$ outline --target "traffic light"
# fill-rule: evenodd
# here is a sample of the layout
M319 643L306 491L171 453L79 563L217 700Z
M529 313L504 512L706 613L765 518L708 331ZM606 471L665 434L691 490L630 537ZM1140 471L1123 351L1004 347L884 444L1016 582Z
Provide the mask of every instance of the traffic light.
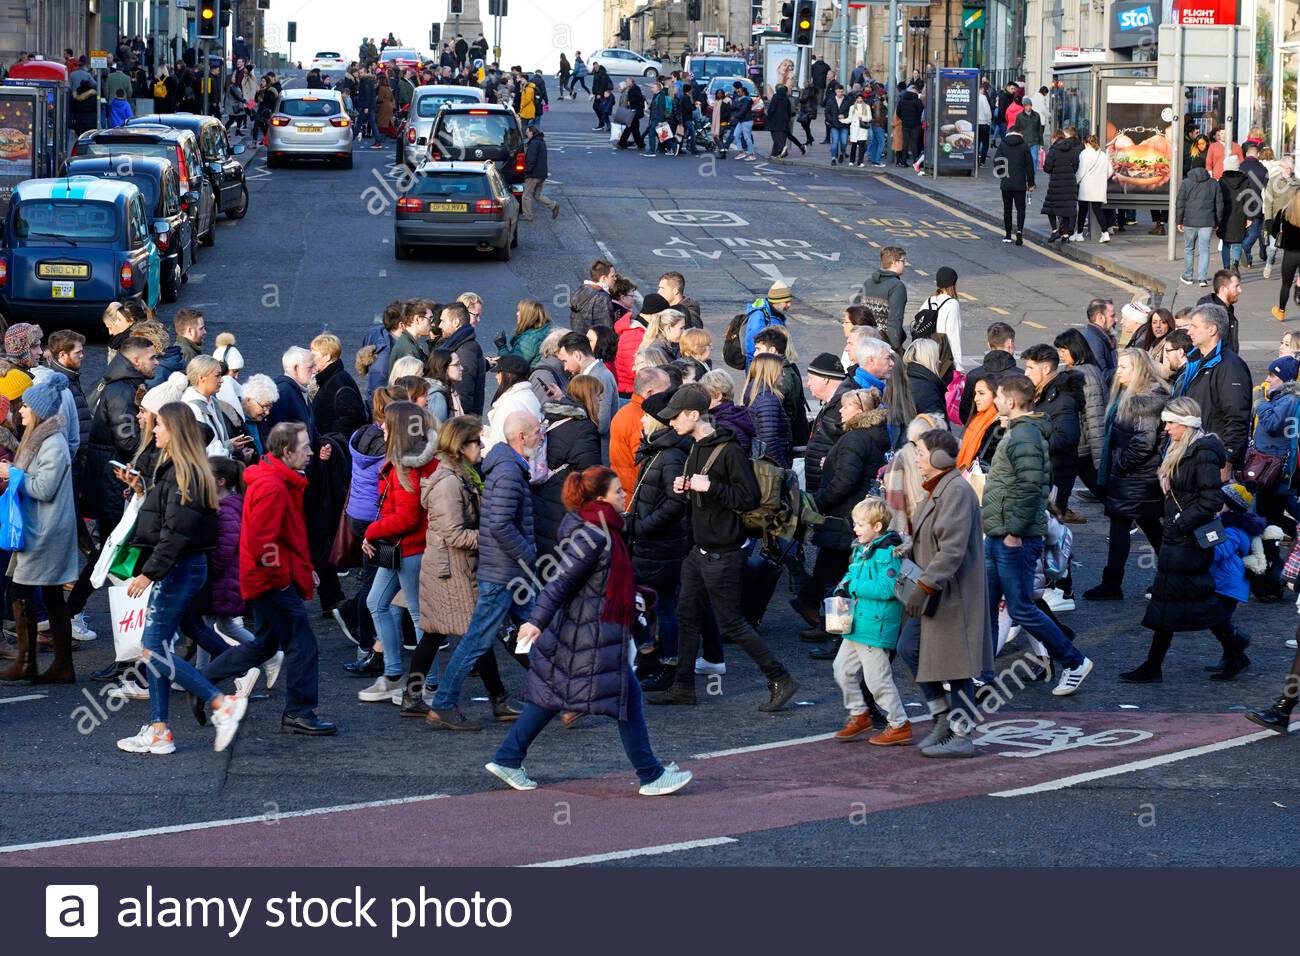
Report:
M797 0L792 40L797 46L806 47L813 46L816 32L817 12L817 5L816 0Z
M795 4L792 2L786 2L782 4L779 31L780 35L786 37L793 37L794 9Z
M464 12L464 4L463 0L449 0L448 9L449 16L462 16Z
M216 39L219 35L220 13L221 0L199 0L196 10L197 24L196 36L201 39Z
M441 23L432 23L430 31L430 48L436 50L440 44L441 40Z
M693 22L698 22L701 18L701 5L700 0L687 0L687 20Z
M499 16L503 17L507 15L508 11L508 0L489 0L489 14L492 16Z
M296 21L287 21L287 34L286 36L287 42L291 44L297 42L297 25Z
M631 29L630 20L624 16L620 22L619 37L622 42L629 42L631 39Z

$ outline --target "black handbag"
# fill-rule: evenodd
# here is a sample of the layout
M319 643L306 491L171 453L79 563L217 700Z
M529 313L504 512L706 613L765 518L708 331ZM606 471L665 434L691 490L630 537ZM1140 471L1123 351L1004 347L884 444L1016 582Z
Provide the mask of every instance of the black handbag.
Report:
M925 570L909 559L903 559L894 585L894 598L905 606L911 597L920 586L919 582ZM937 592L929 595L923 608L923 616L931 617L936 613L941 593Z
M402 560L401 541L396 542L384 540L372 541L375 552L372 562L376 567L385 569L396 570L400 569Z
M1213 519L1195 528L1192 533L1199 547L1204 550L1211 550L1226 539L1226 534L1224 526L1220 517L1216 515ZM1180 513L1183 509L1177 498L1171 491L1171 496Z

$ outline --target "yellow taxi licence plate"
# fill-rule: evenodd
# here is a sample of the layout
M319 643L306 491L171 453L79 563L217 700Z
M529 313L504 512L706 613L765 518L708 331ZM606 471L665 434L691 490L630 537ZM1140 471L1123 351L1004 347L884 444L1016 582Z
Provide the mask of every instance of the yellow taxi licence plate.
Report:
M52 298L75 298L75 284L70 281L56 281L52 283Z
M60 278L89 278L89 265L82 263L40 263L37 268L37 274L39 278L55 279Z
M464 213L468 211L468 204L464 203L430 203L428 212L455 213Z
M297 127L299 132L314 133L319 133L323 131L323 126L319 125L302 125Z

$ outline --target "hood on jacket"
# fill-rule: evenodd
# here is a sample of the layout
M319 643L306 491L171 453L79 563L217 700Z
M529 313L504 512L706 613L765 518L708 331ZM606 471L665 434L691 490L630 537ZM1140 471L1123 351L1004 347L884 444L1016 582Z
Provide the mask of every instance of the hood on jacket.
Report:
M873 273L871 280L875 285L891 285L902 282L901 277L897 274L890 270L878 269Z
M1230 509L1221 514L1221 520L1225 527L1236 528L1246 534L1249 539L1261 536L1268 525L1267 521L1253 512L1237 512Z
M1012 145L1017 145L1023 143L1023 135L1017 130L1012 129L1007 131L1003 138L1003 143L1009 143Z
M886 424L887 418L887 410L882 407L863 412L855 418L843 423L844 430L866 429Z
M735 441L742 444L746 440L732 428L725 424L715 424L715 431L707 437L695 441L696 446L702 448L711 448L729 441ZM701 465L706 458L700 459Z
M725 426L739 444L747 450L752 443L756 435L756 430L752 417L747 408L742 407L724 399L720 404L710 411L714 422L715 426Z
M1185 177L1185 181L1197 183L1208 181L1210 176L1206 168L1202 165L1198 166L1193 166L1187 173Z
M676 447L687 453L694 441L690 435L683 436L677 434L670 426L657 431L650 437L642 441L635 454L635 460L639 463L665 450Z
M869 556L882 548L893 548L902 544L903 540L900 534L895 531L891 530L872 541L867 547L864 553L865 556Z
M418 469L428 464L437 454L438 438L438 429L431 429L426 432L425 444L422 449L403 455L400 460L403 467L410 469Z
M500 442L493 446L484 459L481 468L482 475L486 481L492 471L505 464L518 468L521 472L525 472L525 466L521 461L519 455L505 442Z
M1046 396L1053 391L1068 392L1073 392L1082 404L1086 399L1084 374L1076 368L1062 366L1049 382L1043 388L1041 394Z
M1285 384L1267 393L1267 400L1274 401L1284 397L1293 396L1300 396L1300 380L1290 382Z
M1012 420L1007 431L1007 436L1010 437L1011 430L1018 427L1035 427L1042 436L1045 442L1050 440L1051 428L1050 422L1042 412L1033 412Z
M354 457L366 458L376 461L383 458L385 451L385 442L382 430L376 425L372 423L359 428L349 439L349 445Z
M1169 399L1169 393L1163 384L1157 383L1150 392L1132 395L1127 404L1127 415L1121 417L1126 421L1134 421L1145 418L1157 419ZM1121 416L1117 410L1115 419L1120 420Z
M987 352L982 363L985 371L990 373L999 374L1006 372L1016 367L1015 362L1015 356L1001 349L995 349Z
M1228 461L1227 453L1221 439L1215 433L1208 433L1195 441L1188 450L1183 460L1187 462L1195 458L1202 458L1214 464L1217 469L1221 470Z
M542 412L546 421L557 423L567 419L584 420L589 417L585 409L580 404L564 401L547 402L542 405Z
M146 381L146 376L128 361L124 354L119 352L108 365L104 377L105 384L120 381L133 381L140 383Z

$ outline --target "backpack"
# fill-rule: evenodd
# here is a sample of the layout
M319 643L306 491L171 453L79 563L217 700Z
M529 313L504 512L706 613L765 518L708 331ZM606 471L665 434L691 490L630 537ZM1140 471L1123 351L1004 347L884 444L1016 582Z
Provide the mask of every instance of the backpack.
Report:
M755 508L741 514L742 524L753 538L792 538L796 533L802 509L802 501L798 477L792 469L784 468L771 457L750 458L750 464L760 491L759 503ZM707 474L726 446L722 444L714 448L700 473Z
M165 99L167 95L167 86L162 78L156 80L153 86L152 92L155 99Z
M729 322L724 333L723 348L723 360L730 367L740 370L745 368L744 336L748 318L748 313L738 313Z
M943 305L953 297L947 296L936 304L932 295L926 299L921 309L915 314L911 327L911 333L913 340L931 337L937 330L937 325L940 311Z

